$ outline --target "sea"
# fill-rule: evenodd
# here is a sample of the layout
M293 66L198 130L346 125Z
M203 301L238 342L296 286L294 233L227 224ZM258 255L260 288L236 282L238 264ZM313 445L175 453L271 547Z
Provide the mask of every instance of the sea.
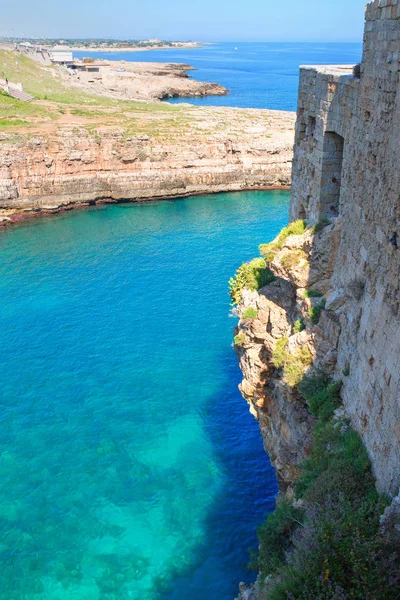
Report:
M241 263L257 255L259 243L270 242L288 221L289 191L247 191L137 204L99 206L43 218L0 232L0 352L0 479L0 600L205 600L234 600L240 580L251 581L256 575L248 570L249 548L257 547L256 528L274 508L277 486L274 471L264 451L259 429L238 389L241 378L231 341L234 323L227 282ZM349 62L359 59L358 48L350 45L270 45L221 44L190 50L124 54L125 59L189 62L198 68L195 77L214 80L232 89L228 97L196 100L197 104L210 104L295 109L298 64L306 62Z
M186 63L194 67L197 71L189 71L190 76L197 80L219 83L229 90L228 96L212 96L201 98L179 98L167 100L173 103L188 103L201 106L229 106L245 108L260 108L292 111L296 111L300 65L331 64L355 64L361 61L362 46L360 43L261 43L226 42L206 45L191 49L173 49L131 52L77 52L73 54L78 58L89 57L128 61Z

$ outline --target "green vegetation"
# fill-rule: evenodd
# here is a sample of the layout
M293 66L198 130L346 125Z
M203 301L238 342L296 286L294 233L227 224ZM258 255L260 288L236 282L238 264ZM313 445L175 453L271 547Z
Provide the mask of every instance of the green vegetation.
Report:
M304 292L303 297L305 298L309 298L322 297L323 295L323 293L317 290L310 289L306 289Z
M239 304L242 298L242 293L244 289L255 291L268 284L274 281L275 277L271 271L267 268L265 259L257 258L240 266L234 277L229 280L229 291L232 301L232 305Z
M287 253L280 261L282 266L286 269L290 269L295 267L299 265L302 260L307 260L307 254L303 250L299 249L294 249Z
M291 537L295 530L301 523L304 516L304 510L300 508L296 508L287 499L283 499L278 502L274 512L268 515L266 522L258 528L259 548L258 554L252 552L252 561L249 567L261 572L261 576L264 578L281 567L285 564L286 552L291 548Z
M277 368L281 368L284 364L287 358L288 353L287 349L288 343L288 336L284 336L278 340L275 345L274 349L272 353L272 361L273 365Z
M287 238L291 235L302 235L306 230L306 222L303 220L297 220L286 227L282 229L282 230L278 236L274 241L267 244L261 244L259 247L260 253L266 258L267 262L272 262L275 256L278 252L283 246Z
M243 312L241 316L242 319L256 319L258 315L258 311L255 308L251 307L247 307Z
M319 372L304 378L299 389L306 399L317 421L308 458L299 466L300 476L295 482L296 496L304 501L304 509L295 508L286 500L278 505L276 511L259 530L260 549L253 557L251 566L261 571L262 578L272 574L275 583L268 591L268 600L346 600L353 598L360 600L395 600L400 595L400 566L396 550L385 538L380 527L380 518L387 504L387 499L376 492L368 456L360 437L345 423L336 423L332 418L334 407L338 406L340 384L332 381L326 373Z
M323 218L311 228L311 230L314 234L319 232L320 231L325 227L331 223L327 217Z
M278 340L272 353L272 362L276 368L283 368L283 381L292 387L297 387L302 380L306 368L311 365L313 360L311 352L307 345L303 346L293 354L289 353L288 348L288 337L285 336Z
M19 119L13 118L9 118L11 119L0 119L0 127L12 127L24 125L28 123L26 120Z
M65 84L59 76L56 66L44 67L27 56L18 55L18 66L15 53L0 49L0 64L7 63L6 75L10 81L22 83L25 91L33 95L35 99L31 102L23 102L12 97L0 89L0 103L1 127L19 126L25 129L58 119L63 115L68 113L74 116L80 116L89 120L95 120L95 126L119 125L129 135L147 134L152 135L173 135L176 130L186 126L182 115L186 115L187 122L191 122L190 116L185 114L185 108L164 103L147 103L113 99L105 96L98 96L86 93L79 89ZM76 125L84 127L85 123Z
M319 322L322 311L325 309L325 301L324 299L321 303L316 306L309 309L307 313L308 318L310 319L313 324L318 324Z
M296 320L293 326L293 333L295 334L299 333L305 329L305 325L304 320L303 318Z
M299 388L299 392L304 396L308 403L311 414L323 422L327 422L333 417L335 409L341 405L340 391L341 389L341 382L332 382L328 374L322 371L319 371L311 375L304 377Z
M350 366L348 363L343 370L342 372L345 377L349 376L350 372Z
M234 338L234 344L238 346L242 346L246 343L246 339L244 334L240 333L241 334L237 334Z

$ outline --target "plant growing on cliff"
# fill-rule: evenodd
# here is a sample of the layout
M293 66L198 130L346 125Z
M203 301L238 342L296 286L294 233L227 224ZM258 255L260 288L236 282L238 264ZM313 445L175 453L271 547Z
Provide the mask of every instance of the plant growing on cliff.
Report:
M321 314L325 307L325 301L324 299L321 303L316 306L309 309L307 313L308 318L310 319L313 324L318 324L320 319Z
M243 312L241 316L241 319L256 319L258 315L258 311L254 308L252 307L247 307Z
M295 334L299 333L305 329L305 325L304 320L302 317L301 319L297 319L294 323L293 328L293 333Z
M250 568L260 571L262 578L266 577L285 564L286 554L292 546L292 542L291 538L295 530L302 525L302 520L304 516L304 510L293 506L291 502L286 499L281 499L277 504L275 511L268 516L266 522L258 528L259 549L258 553L252 552L252 559L250 564Z
M310 288L305 290L304 289L303 297L305 298L309 298L322 297L323 295L323 293L317 290L311 289Z
M302 260L307 260L307 254L303 250L299 249L294 249L287 253L280 261L282 266L286 269L290 269L295 267L299 265Z
M266 259L267 263L271 263L274 259L277 253L279 252L280 248L278 245L273 242L271 242L267 244L261 244L259 247L260 254Z
M320 370L312 374L304 377L299 387L299 391L304 396L308 403L311 414L325 423L332 418L335 410L341 405L340 389L342 385L341 381L332 381L329 375Z
M380 518L387 504L387 499L376 492L368 455L359 435L344 422L337 422L332 417L334 408L338 403L339 383L332 381L328 374L320 371L304 378L299 388L309 403L318 419L308 457L299 466L300 476L295 483L296 496L304 502L304 515L299 520L302 526L294 527L288 536L283 526L285 516L278 514L275 520L270 518L259 531L259 552L253 563L261 572L262 577L268 574L275 576L273 585L268 588L268 600L347 600L354 598L361 600L397 600L400 593L400 564L396 548L384 537L380 524ZM270 554L268 543L272 549Z
M385 499L378 499L376 492L373 498L357 502L342 498L335 499L327 498L309 512L306 525L293 533L293 550L288 560L288 566L280 570L280 582L268 595L269 600L286 600L290 599L303 600L319 599L324 600L348 600L352 598L359 600L393 600L398 599L400 575L398 558L393 548L386 544L379 526L379 518L386 505Z
M237 334L234 338L234 345L239 346L244 346L246 342L246 339L244 334L240 333L241 334Z
M264 256L268 263L271 263L276 255L282 248L287 238L292 235L302 235L306 230L306 222L303 220L297 220L288 225L287 227L283 228L275 240L267 244L261 244L259 247L260 253Z
M313 358L308 345L304 345L293 353L288 352L288 337L285 336L276 342L272 355L272 362L276 368L283 368L283 375L282 380L290 386L295 387L300 383L304 375L305 368L311 365Z
M239 304L242 298L242 293L245 288L251 291L257 291L262 287L274 281L275 277L266 264L265 260L261 258L255 258L251 262L242 264L236 272L235 276L229 280L229 292L233 305Z
M317 223L313 226L312 225L311 230L314 234L317 233L323 229L328 225L331 223L327 217L324 217Z

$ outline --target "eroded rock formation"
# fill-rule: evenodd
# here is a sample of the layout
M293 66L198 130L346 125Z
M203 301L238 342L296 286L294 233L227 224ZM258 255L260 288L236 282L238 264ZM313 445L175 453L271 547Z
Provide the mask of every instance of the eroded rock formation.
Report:
M314 421L309 412L306 402L295 385L285 380L282 368L274 365L274 352L279 341L287 338L287 353L295 358L302 349L308 350L314 366L333 372L336 364L338 342L340 330L340 316L333 311L322 310L317 324L313 322L313 308L322 306L323 294L329 286L333 263L338 250L339 236L342 224L339 220L315 233L311 229L300 235L289 236L269 263L276 280L257 291L243 290L242 301L238 307L239 322L236 334L244 336L244 343L235 346L243 376L240 390L259 422L265 448L276 468L281 491L291 495L290 485L297 475L297 466L306 456ZM311 364L306 355L306 361L299 360L299 368L305 373ZM249 319L243 318L249 308L257 310L257 317ZM321 295L314 297L307 297L310 287Z
M191 128L171 124L165 134L154 136L139 134L129 137L122 127L100 127L91 132L85 127L59 126L55 133L20 137L3 134L0 144L0 208L5 216L22 211L50 210L99 200L112 201L150 199L253 188L290 186L294 117L292 113L256 111L248 117L243 111L232 109L216 109L211 112L194 110Z

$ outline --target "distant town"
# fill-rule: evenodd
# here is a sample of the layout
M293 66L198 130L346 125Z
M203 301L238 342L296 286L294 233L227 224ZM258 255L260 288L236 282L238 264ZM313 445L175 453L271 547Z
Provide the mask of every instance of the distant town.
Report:
M37 38L20 38L2 37L0 41L7 44L40 46L47 48L66 48L76 50L116 51L121 50L127 51L130 50L135 51L143 49L185 48L192 48L201 45L199 42L191 41L186 42L180 41L168 41L156 39L138 40L91 39Z

